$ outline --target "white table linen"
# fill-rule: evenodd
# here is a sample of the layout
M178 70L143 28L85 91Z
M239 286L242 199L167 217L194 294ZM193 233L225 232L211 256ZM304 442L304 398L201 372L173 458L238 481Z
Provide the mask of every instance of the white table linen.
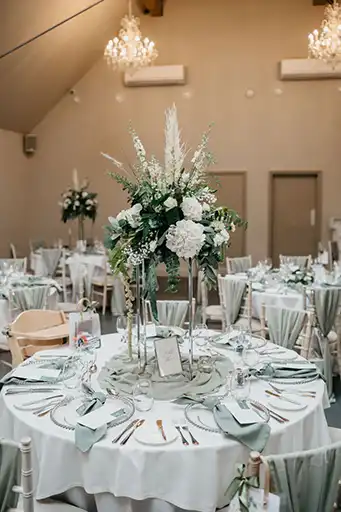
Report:
M285 291L279 289L279 286L275 287L270 287L265 289L265 291L252 290L252 317L260 320L262 303L268 306L276 306L282 308L296 309L300 310L304 309L304 301L303 294L293 289ZM227 279L236 278L246 280L247 278L246 274L237 274L233 275L228 275L224 277Z
M235 474L236 464L247 460L250 451L238 442L223 435L211 433L192 427L193 432L201 445L184 447L178 438L174 443L157 447L141 445L133 437L126 446L112 444L111 440L122 430L122 426L109 429L108 434L86 454L80 452L74 444L74 433L60 428L53 424L48 416L37 419L32 413L20 411L12 406L20 400L27 401L27 397L9 396L2 393L0 399L0 435L18 440L29 435L33 441L33 453L36 481L36 497L40 499L74 490L68 494L72 500L78 491L79 499L85 498L80 488L91 494L99 512L117 512L136 511L134 500L151 500L138 509L147 512L174 512L177 506L188 511L213 512L220 503L225 491ZM300 389L314 389L317 394L316 399L306 399L308 406L304 411L282 413L291 420L289 424L279 424L270 419L271 436L263 454L278 454L320 447L331 442L323 408L325 397L325 384L321 379L305 385L300 385ZM136 412L136 417L143 417L149 422L155 422L159 417L168 422L184 420L183 406L161 401L155 403L152 410L145 413ZM99 370L114 354L125 348L120 341L120 335L107 335L102 337L102 347L98 352L97 365ZM252 384L252 398L266 403L266 383L255 380ZM93 387L99 387L94 376ZM234 356L234 351L228 351L228 355Z

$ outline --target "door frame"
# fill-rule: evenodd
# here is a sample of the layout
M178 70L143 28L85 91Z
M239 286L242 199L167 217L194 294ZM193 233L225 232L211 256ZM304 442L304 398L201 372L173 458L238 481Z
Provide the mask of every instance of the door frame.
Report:
M210 169L207 174L218 175L237 175L242 177L242 190L243 212L237 212L245 221L247 218L247 170L241 170L237 171L235 170L231 171L222 169L214 170ZM242 238L242 252L241 256L244 256L246 253L246 230L244 228Z
M316 178L317 190L316 219L317 219L316 226L317 239L316 242L316 252L318 249L318 244L321 240L322 218L322 171L313 171L270 171L269 176L269 204L268 227L268 253L271 258L273 257L273 226L274 190L274 178L280 176L289 176L293 177L304 176L308 177L310 176Z

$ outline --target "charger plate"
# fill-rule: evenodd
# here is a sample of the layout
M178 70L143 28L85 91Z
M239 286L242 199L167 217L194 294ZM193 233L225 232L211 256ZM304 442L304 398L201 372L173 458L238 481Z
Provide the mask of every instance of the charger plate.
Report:
M55 407L54 407L50 413L51 420L56 425L67 430L74 431L77 421L80 417L77 412L77 409L83 404L86 397L82 396L75 397L71 395L67 397ZM106 403L112 407L112 411L113 413L120 409L124 408L125 414L114 420L107 426L110 428L124 423L130 419L135 413L135 407L132 399L124 396L118 395L114 397L108 397Z
M195 403L191 403L186 406L184 413L187 420L190 423L194 426L203 430L214 433L221 433L222 431L217 425L214 418L213 412L209 409L201 404ZM254 400L245 400L251 408L256 411L263 420L264 424L268 422L270 418L269 412L264 405ZM257 404L257 409L252 407L252 403Z

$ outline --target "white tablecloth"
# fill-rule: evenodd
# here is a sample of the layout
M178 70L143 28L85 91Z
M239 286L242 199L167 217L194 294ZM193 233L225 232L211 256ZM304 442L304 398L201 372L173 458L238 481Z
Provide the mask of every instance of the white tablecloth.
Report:
M40 499L60 494L77 487L94 496L98 512L123 512L136 510L130 500L146 500L153 497L160 501L145 503L139 511L167 512L176 510L170 504L189 511L214 512L235 474L235 464L247 460L249 451L239 443L221 434L209 433L193 427L193 432L201 445L184 447L179 438L172 444L159 447L141 445L133 437L126 446L112 444L111 440L122 430L122 425L110 429L106 437L99 442L86 454L80 452L74 445L74 433L62 429L53 424L48 416L37 419L31 412L23 412L14 408L13 404L27 401L27 397L9 396L2 393L0 399L0 436L12 438L18 441L25 436L31 436L33 443L33 454L36 482L36 497ZM302 411L284 413L290 420L290 424L279 424L270 419L271 436L263 454L285 453L304 449L317 448L330 442L329 434L323 408L325 396L325 385L322 379L299 387L317 390L317 399L306 399L308 407ZM152 422L159 418L170 421L183 419L183 406L164 402L155 402L153 409L145 413L136 413L136 417L143 417ZM97 365L99 369L116 352L124 348L118 335L107 335L102 337L102 347L98 353ZM265 382L255 381L252 385L252 397L266 403ZM92 386L98 385L95 379Z
M253 318L260 319L262 303L268 306L275 306L285 308L304 310L304 301L303 294L293 289L290 289L285 292L278 286L275 288L268 288L263 291L259 291L253 288L252 295L252 309ZM225 276L227 279L232 278L237 278L245 281L247 278L246 274L236 274L229 276L230 275Z

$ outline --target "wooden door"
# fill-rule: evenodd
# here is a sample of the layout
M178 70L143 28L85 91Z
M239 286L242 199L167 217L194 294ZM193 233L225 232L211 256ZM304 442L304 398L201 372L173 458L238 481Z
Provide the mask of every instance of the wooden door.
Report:
M212 173L211 186L216 189L217 201L216 206L224 206L236 210L243 219L246 219L246 172L241 172L216 171ZM245 235L246 233L244 228L238 228L235 233L231 234L231 244L227 251L228 256L233 257L243 256L245 253Z
M270 246L270 254L276 267L279 263L279 255L309 255L316 256L320 234L321 213L320 206L320 173L273 173L271 177L271 196L270 200L271 208L271 213L270 223L271 227Z

